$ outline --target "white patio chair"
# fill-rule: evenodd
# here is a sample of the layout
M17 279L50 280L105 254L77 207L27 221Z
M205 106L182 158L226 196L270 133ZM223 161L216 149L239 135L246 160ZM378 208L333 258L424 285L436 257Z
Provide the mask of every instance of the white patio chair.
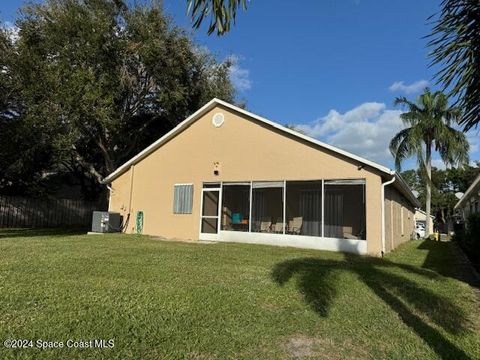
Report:
M283 226L284 226L283 222L279 221L277 221L274 227L274 232L277 233L283 233Z
M260 224L260 232L270 232L271 230L271 222L269 221L262 221Z
M290 222L289 227L289 232L292 234L296 234L300 236L303 223L303 217L294 217L292 221Z

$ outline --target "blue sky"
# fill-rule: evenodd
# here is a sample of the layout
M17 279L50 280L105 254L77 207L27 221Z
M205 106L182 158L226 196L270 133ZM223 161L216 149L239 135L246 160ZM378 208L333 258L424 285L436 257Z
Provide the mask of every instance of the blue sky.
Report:
M172 15L176 23L189 31L200 45L205 46L221 60L231 56L238 60L231 74L239 92L239 99L246 101L249 110L282 124L297 124L310 135L369 159L393 167L393 162L387 148L390 139L402 126L399 116L401 110L392 108L394 97L404 95L413 99L426 84L436 89L432 76L436 70L428 67L426 40L421 38L429 33L428 17L439 10L440 0L307 0L301 2L265 0L252 0L246 13L239 13L236 26L224 37L206 36L206 27L196 31L191 30L190 21L186 14L186 0L164 0L165 11ZM12 22L22 1L14 0L0 3L0 19ZM478 131L468 135L472 145L471 160L480 159Z

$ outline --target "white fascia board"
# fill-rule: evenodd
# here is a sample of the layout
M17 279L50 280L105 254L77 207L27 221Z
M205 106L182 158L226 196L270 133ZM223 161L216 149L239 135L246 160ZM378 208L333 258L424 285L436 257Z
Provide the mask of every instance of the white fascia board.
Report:
M409 197L410 201L413 203L416 208L420 207L421 205L419 201L412 192L410 188L401 175L395 172L395 176L403 191L405 196Z
M105 184L109 183L112 181L128 169L131 165L135 164L141 160L146 157L158 148L164 143L175 136L175 135L197 119L200 116L205 112L209 110L215 103L217 99L213 99L187 118L166 134L133 157L118 168L113 172L103 179L102 183Z
M109 183L125 171L133 164L138 162L150 154L193 122L216 105L220 105L275 128L305 141L339 154L375 169L385 174L392 176L396 176L400 181L402 188L414 203L418 205L418 201L411 192L410 188L396 172L386 167L353 154L300 133L285 127L279 124L219 99L214 98L186 119L165 135L125 163L112 173L101 182L105 184Z
M257 115L246 110L240 108L221 100L213 99L219 104L240 113L264 123L265 123L275 128L311 143L335 152L369 166L391 175L393 175L395 172L390 169L386 167L353 154L346 151L325 143L285 127L277 123Z
M471 193L475 190L477 186L480 182L480 175L477 176L477 177L466 191L462 197L456 204L454 207L454 209L458 209L464 201L468 199Z

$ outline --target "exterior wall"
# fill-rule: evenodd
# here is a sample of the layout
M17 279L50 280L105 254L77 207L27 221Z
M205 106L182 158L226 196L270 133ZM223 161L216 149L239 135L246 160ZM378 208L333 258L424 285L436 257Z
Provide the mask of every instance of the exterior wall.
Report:
M385 192L385 244L386 252L391 251L403 242L410 240L415 230L415 207L409 203L401 193L390 185L386 187Z
M418 221L425 223L426 221L426 213L417 209L415 213L415 220ZM431 218L432 224L435 218L435 217L431 215Z
M462 204L462 205L459 209L461 216L466 223L470 215L476 213L480 212L480 197L478 193L479 192L476 192L468 197Z
M426 214L418 210L415 213L415 220L419 221L426 222Z
M130 193L133 177L134 167L131 167L128 171L123 174L113 182L110 192L109 205L109 211L120 212L122 216L126 216L129 212L130 200ZM133 197L133 191L132 194Z
M470 215L476 213L480 212L480 174L473 182L462 197L455 206L456 213L462 217L464 222L468 222L467 221Z
M377 172L366 167L362 167L356 162L287 134L228 109L217 106L134 166L134 171L127 171L112 182L110 210L120 212L125 216L130 210L131 218L126 231L130 232L134 231L134 213L140 210L144 212L144 233L168 238L199 239L200 211L201 182L238 181L345 179L351 178L355 179L364 178L366 182L366 228L368 253L378 255L381 250L381 177ZM178 183L194 183L194 198L192 214L173 214L173 186ZM212 126L212 115L221 111L225 117L224 124L218 128ZM128 207L129 201L129 188L133 172L133 191L130 209ZM214 162L219 162L219 176L214 175Z

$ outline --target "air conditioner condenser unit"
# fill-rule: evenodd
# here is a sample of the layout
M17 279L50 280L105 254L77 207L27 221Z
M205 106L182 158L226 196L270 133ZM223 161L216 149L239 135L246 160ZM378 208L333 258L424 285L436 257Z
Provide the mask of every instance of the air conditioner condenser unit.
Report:
M92 218L92 232L101 233L120 232L121 228L121 217L119 213L112 212L98 211L94 211Z

